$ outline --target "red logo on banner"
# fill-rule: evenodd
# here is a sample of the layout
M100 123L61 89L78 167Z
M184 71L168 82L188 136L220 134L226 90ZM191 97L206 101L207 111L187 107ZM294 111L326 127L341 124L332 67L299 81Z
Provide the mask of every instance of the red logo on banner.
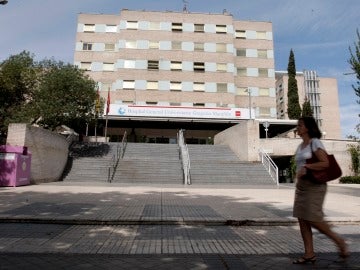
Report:
M235 111L235 115L236 117L240 117L241 115L241 111Z

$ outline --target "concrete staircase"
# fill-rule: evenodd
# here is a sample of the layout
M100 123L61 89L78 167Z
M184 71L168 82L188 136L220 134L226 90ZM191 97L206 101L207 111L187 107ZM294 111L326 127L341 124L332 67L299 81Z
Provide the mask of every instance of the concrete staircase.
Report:
M114 183L137 183L160 184L183 184L183 175L181 161L179 157L179 150L177 144L160 144L138 143L127 143L126 150L123 159L120 160L116 171L113 180Z
M222 145L188 145L191 167L190 171L192 184L215 184L224 185L228 184L230 185L234 184L253 185L274 185L275 183L260 162L244 162L240 161L233 151L228 146Z
M260 162L241 162L235 154L228 146L222 145L188 145L191 167L190 171L191 179L191 183L195 185L198 184L238 185L236 184L249 185L265 184L273 185L275 184L268 173ZM112 179L112 183L143 184L183 184L183 173L177 144L127 143L124 156L119 162ZM76 144L72 147L69 161L68 168L64 174L63 180L67 182L86 182L90 181L99 182L108 182L109 167L113 163L112 159L116 152L118 145L117 143L100 144L87 144Z
M104 143L74 143L71 148L67 166L63 174L63 182L87 182L91 181L96 182L104 182L108 181L108 176L109 166L111 165L113 156L115 154L117 147L117 143L102 144Z

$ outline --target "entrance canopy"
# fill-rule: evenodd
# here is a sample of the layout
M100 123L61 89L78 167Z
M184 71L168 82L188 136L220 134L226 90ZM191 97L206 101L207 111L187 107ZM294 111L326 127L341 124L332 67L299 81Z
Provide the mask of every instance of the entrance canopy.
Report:
M266 138L278 137L282 135L290 132L295 131L297 124L298 120L282 119L255 119L259 122L260 138Z

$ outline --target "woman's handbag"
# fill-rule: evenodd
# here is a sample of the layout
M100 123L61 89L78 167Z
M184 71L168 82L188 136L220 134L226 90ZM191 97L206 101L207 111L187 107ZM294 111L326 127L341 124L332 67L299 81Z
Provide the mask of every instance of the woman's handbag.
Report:
M342 171L333 154L327 154L326 152L329 163L329 165L326 169L320 170L307 170L307 174L308 178L314 182L321 184L338 178L342 175ZM312 142L311 145L312 156L311 158L306 160L306 164L314 163L319 161L313 151L312 146Z

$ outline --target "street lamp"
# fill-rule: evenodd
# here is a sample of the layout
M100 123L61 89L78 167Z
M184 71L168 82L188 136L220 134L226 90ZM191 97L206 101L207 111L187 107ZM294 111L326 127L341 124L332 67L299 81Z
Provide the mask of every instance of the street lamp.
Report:
M249 118L252 119L252 115L251 108L252 110L251 105L251 90L249 87L244 91L248 93L249 97Z
M1 0L0 3L2 5L4 5L8 3L8 1L6 0Z

